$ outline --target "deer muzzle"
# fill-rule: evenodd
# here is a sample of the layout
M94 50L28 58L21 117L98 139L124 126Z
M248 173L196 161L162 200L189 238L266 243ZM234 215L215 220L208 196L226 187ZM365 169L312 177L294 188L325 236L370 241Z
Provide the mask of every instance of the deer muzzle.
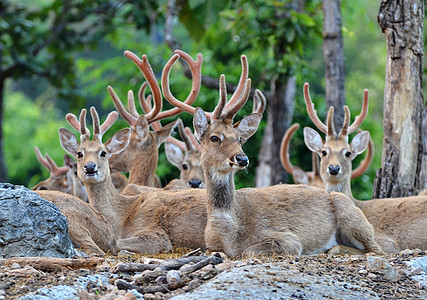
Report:
M340 166L337 165L333 166L334 165L329 165L328 168L328 173L331 175L336 175L340 174L341 170Z
M88 163L83 166L85 172L87 176L94 176L97 172L97 167L95 163L91 162Z

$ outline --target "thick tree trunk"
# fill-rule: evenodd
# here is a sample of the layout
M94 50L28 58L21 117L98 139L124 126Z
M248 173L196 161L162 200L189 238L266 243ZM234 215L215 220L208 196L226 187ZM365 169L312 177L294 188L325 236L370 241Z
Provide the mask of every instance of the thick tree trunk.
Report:
M383 31L386 35L387 45L386 80L384 98L384 114L383 127L384 131L381 169L377 170L372 197L378 198L407 196L415 194L419 186L419 175L421 167L422 149L422 137L423 95L422 84L423 68L422 64L423 56L423 35L424 3L420 0L410 0L406 1L394 0L383 0L380 6L378 21Z
M422 135L423 133L422 142L423 147L422 162L420 176L420 183L419 190L424 192L422 193L427 194L427 107L425 104L423 111L423 116Z
M336 130L339 130L342 126L344 118L345 92L344 63L343 40L341 31L342 23L341 19L340 0L324 0L322 6L324 16L323 31L323 48L325 71L325 77L326 83L325 88L327 109L328 107L333 106L335 110L334 119L334 123Z
M292 75L287 81L283 80L277 80L272 88L272 96L268 98L267 113L267 125L264 134L261 149L258 155L258 164L256 170L256 174L255 183L256 187L270 186L282 182L287 182L287 173L281 165L279 152L282 138L285 132L290 125L293 115L295 94L296 92L296 78Z

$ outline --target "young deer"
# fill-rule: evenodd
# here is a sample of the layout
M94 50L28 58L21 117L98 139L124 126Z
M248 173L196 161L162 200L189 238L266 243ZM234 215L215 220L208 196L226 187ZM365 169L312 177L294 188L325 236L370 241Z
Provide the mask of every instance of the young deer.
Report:
M262 117L260 113L252 113L233 125L233 118L247 100L250 90L250 81L247 77L247 58L242 55L243 72L236 91L227 103L224 74L220 78L220 100L213 113L205 113L202 109L189 106L176 99L170 92L168 80L168 70L164 70L162 85L164 96L171 104L194 115L193 123L196 135L201 144L201 159L206 181L208 219L205 234L206 245L209 251L221 251L232 257L242 255L246 256L277 253L295 255L314 253L327 250L336 245L335 236L339 233L367 251L382 252L374 240L372 227L360 211L345 195L338 193L329 194L324 190L303 185L279 185L263 188L249 188L235 191L234 173L247 167L249 160L240 147L257 129ZM173 62L180 58L175 56Z
M355 199L352 194L350 185L352 160L367 148L370 138L369 131L363 131L357 134L349 145L348 136L357 129L366 117L368 104L368 90L364 91L364 101L361 113L350 127L350 112L347 106L344 107L345 117L343 127L337 135L333 123L333 116L334 110L332 106L328 111L327 126L319 120L310 97L307 82L304 86L304 94L308 113L317 128L327 135L325 142L316 131L308 127L304 128L304 139L308 148L319 155L321 159L320 173L328 192L337 191L344 193L354 201L355 205L362 210L369 222L373 225L375 233L375 239L384 251L388 253L395 253L405 249L427 249L427 197L411 197L384 199L374 199L366 201L360 201Z
M196 141L190 128L186 127L185 130L181 119L178 123L178 130L183 142L171 137L165 143L165 149L167 160L180 170L180 179L175 179L168 183L165 189L194 188L204 188L204 183L205 183L203 171L200 162L200 144Z
M54 160L46 153L45 156L42 155L38 147L36 145L34 148L36 156L38 160L42 165L48 169L50 174L49 178L36 184L35 186L30 189L35 190L51 190L60 191L66 193L71 193L71 187L67 179L67 174L69 170L68 166L58 167Z
M108 86L108 91L116 107L122 118L128 122L132 131L129 145L125 150L118 154L112 156L110 160L110 167L114 170L125 172L129 172L129 184L133 184L142 186L161 187L156 182L156 176L155 172L158 162L158 148L169 136L175 125L175 121L165 126L161 126L159 120L179 114L181 111L175 108L167 111L162 111L162 98L160 89L146 55L139 59L136 55L129 51L125 51L124 55L135 63L141 71L149 84L153 97L154 104L152 108L150 103L151 95L146 99L144 95L146 86L146 82L142 85L138 93L139 102L142 107L145 114L139 114L135 108L134 97L132 91L128 91L128 102L129 112L125 109L122 103L112 87ZM193 82L192 89L185 102L191 105L195 100L201 87L201 68L203 57L199 54L196 62L186 53L180 50L175 51L186 60L190 67L193 77ZM149 124L153 127L154 131L149 131ZM79 123L74 119L74 124Z
M77 160L78 175L85 185L88 192L89 203L109 220L113 227L119 249L142 253L154 253L171 250L173 246L195 248L204 247L204 231L206 224L206 194L205 190L191 189L176 191L165 191L161 189L146 188L150 191L134 196L127 196L123 194L119 194L112 184L109 165L109 159L113 154L117 154L125 149L129 142L131 133L131 128L122 129L118 132L106 143L102 143L102 136L115 121L119 115L115 112L110 113L102 126L96 111L92 106L91 111L93 122L94 138L91 142L85 122L86 110L81 110L79 130L81 137L81 144L72 133L64 128L59 129L60 141L63 149ZM76 117L71 118L69 113L66 120L77 119Z
M298 184L305 184L314 186L322 188L326 188L320 175L320 171L319 160L317 153L313 152L312 155L313 172L307 172L303 171L300 167L292 165L289 155L289 147L290 141L295 131L301 126L297 123L291 125L285 133L282 139L280 151L280 156L281 162L283 166L288 173L292 175L294 182ZM366 156L359 166L359 167L352 171L351 176L351 180L360 176L368 169L372 162L374 154L374 147L372 139L370 138Z

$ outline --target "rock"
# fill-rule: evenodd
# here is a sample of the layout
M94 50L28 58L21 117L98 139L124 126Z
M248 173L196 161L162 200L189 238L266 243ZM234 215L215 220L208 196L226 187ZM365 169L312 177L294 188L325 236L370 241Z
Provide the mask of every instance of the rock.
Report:
M22 186L17 186L6 183L0 183L0 257L4 258L15 257L26 257L41 256L66 258L73 257L75 253L69 236L67 219L62 215L57 207L52 203L40 197L34 192Z
M406 263L412 267L411 274L413 279L417 281L421 286L427 287L427 256L423 257L415 258Z
M367 267L371 272L376 273L383 275L383 278L392 282L396 282L400 280L400 275L394 267L388 263L385 259L377 257L372 256L368 256L367 259Z

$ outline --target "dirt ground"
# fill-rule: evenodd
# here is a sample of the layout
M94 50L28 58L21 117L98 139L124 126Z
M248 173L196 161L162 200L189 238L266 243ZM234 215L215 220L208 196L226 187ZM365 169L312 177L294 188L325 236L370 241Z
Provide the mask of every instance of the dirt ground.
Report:
M176 295L184 294L189 295L198 287L208 282L220 274L236 268L255 265L280 264L281 268L299 272L304 276L316 276L320 278L329 274L334 280L347 284L349 289L355 286L363 287L364 291L372 291L372 298L389 299L427 299L427 287L412 277L425 274L422 269L410 267L407 262L414 259L427 256L426 251L416 250L406 250L394 256L372 256L368 255L360 256L328 256L323 254L297 257L265 257L247 258L240 260L230 260L219 256L213 257L204 255L198 251L190 255L183 256L185 250L180 249L175 252L153 257L133 255L113 256L106 256L98 259L94 266L77 267L72 265L58 268L54 271L48 267L27 263L13 263L9 260L5 259L0 260L0 299L16 299L28 295L22 299L34 299L36 294L31 294L42 288L50 288L56 286L66 286L75 287L79 282L78 295L74 299L137 299L139 294L144 295L145 299L168 299ZM154 273L154 266L161 266L171 262L183 262L181 258L199 256L196 261L185 264L180 263L176 267L181 271L171 271L174 267L166 269L164 273ZM384 263L381 267L369 265L373 258ZM46 297L54 299L66 299L59 295ZM203 260L205 265L195 266ZM287 278L277 278L278 282ZM170 276L179 276L173 280ZM138 293L129 293L132 289ZM256 285L251 288L256 289Z

